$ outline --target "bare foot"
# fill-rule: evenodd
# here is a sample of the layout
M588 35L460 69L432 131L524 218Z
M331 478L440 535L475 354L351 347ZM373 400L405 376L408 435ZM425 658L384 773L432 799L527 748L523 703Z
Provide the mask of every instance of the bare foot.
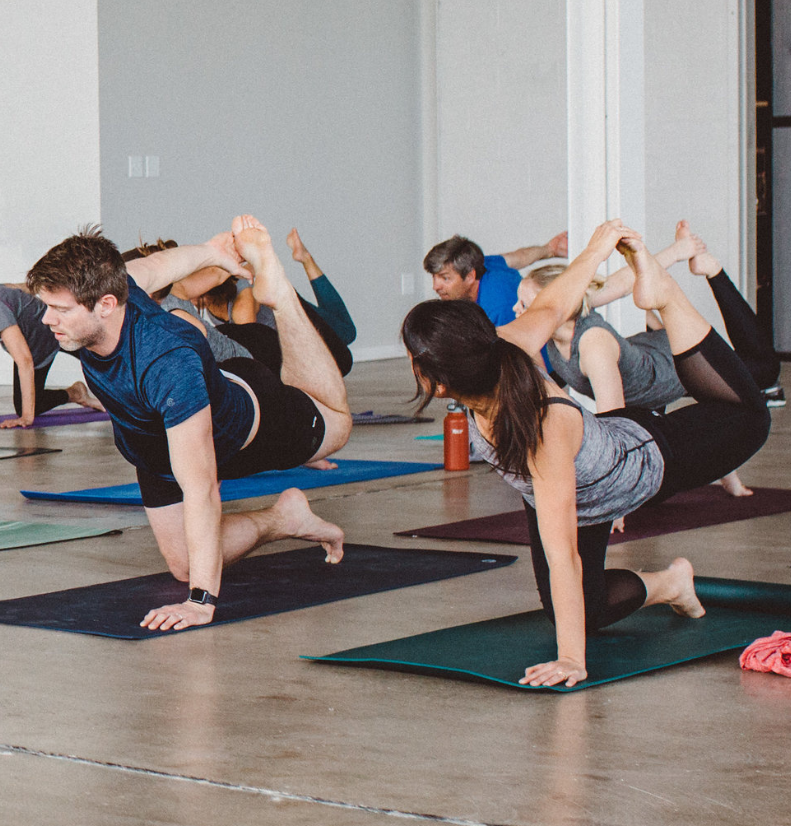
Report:
M707 277L715 277L722 269L722 265L714 256L709 253L705 244L699 236L692 234L687 221L683 220L676 225L676 243L691 241L696 244L695 250L688 256L690 273L697 275L703 275Z
M335 564L340 562L343 556L344 533L340 527L325 521L313 513L303 492L296 488L290 488L283 492L273 507L280 515L283 520L283 530L287 536L320 543L326 552L325 562Z
M674 575L674 584L677 588L677 595L669 601L671 607L678 615L694 618L701 618L706 612L696 595L694 584L694 572L691 564L686 558L676 558L670 565L667 570Z
M287 237L287 243L292 252L292 258L296 261L303 264L310 256L301 239L296 228L292 228Z
M706 245L699 236L692 233L689 224L686 220L681 220L676 224L675 239L675 255L677 261L685 261L702 254L706 252Z
M106 410L99 400L91 395L86 385L82 381L78 381L67 388L67 391L70 402L79 404L81 406L103 412Z
M318 460L304 463L304 467L322 471L337 469L338 464L327 459L320 459Z
M273 247L270 235L265 227L252 215L242 215L234 218L232 224L234 242L239 253L253 268L254 276L252 289L254 298L261 304L274 308L293 296L293 289L287 279L282 265Z
M625 238L618 244L618 250L625 258L636 277L633 293L634 304L640 309L649 310L655 309L661 311L666 305L670 299L672 289L679 289L672 278L661 266L647 250L642 240L631 238Z
M721 479L720 483L727 493L735 497L753 496L754 492L743 484L735 470Z

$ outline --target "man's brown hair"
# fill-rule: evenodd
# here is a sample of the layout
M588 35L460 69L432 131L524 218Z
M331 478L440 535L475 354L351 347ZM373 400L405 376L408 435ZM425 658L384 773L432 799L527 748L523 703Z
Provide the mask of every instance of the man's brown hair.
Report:
M124 261L117 247L108 239L103 236L98 225L83 227L78 234L69 237L48 251L28 272L26 282L28 289L35 295L43 289L52 292L64 289L69 291L78 303L92 310L104 295L114 295L120 304L125 304L128 297L127 274Z

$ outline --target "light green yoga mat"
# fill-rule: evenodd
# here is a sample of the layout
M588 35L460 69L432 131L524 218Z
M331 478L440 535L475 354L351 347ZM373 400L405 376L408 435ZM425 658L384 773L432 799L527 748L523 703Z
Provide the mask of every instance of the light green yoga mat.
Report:
M120 531L104 528L100 529L58 524L42 523L32 523L17 521L0 521L0 550L4 550L52 543L111 534L120 533Z
M347 650L326 656L304 658L328 663L388 669L444 677L489 682L525 690L575 691L734 649L742 649L758 637L767 636L777 630L791 630L791 585L696 577L696 590L708 613L698 620L679 617L666 606L655 606L642 610L588 638L587 651L588 679L574 687L535 688L517 684L528 665L554 660L556 653L554 627L541 611L518 614Z

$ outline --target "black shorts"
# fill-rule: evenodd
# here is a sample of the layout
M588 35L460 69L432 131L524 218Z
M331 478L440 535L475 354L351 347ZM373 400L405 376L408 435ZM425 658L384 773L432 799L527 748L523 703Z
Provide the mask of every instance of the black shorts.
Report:
M296 388L285 384L262 364L248 358L234 358L220 363L221 369L242 379L252 390L258 401L260 409L260 422L256 435L250 444L218 466L218 479L234 479L269 470L293 468L305 463L317 452L323 441L325 433L325 423L323 417L310 396ZM144 506L148 508L163 507L183 501L182 490L176 481L157 476L138 468L137 475Z

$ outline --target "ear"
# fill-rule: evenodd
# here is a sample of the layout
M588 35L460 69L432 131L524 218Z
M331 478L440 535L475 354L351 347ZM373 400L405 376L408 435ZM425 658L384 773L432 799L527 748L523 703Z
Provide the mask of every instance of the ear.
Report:
M435 397L440 398L448 398L449 394L448 390L446 386L442 384L439 384L436 386Z
M476 273L473 268L462 277L463 281L470 283L476 280Z
M94 310L102 319L107 317L118 307L118 300L116 296L107 293L106 295L102 296L96 304Z

